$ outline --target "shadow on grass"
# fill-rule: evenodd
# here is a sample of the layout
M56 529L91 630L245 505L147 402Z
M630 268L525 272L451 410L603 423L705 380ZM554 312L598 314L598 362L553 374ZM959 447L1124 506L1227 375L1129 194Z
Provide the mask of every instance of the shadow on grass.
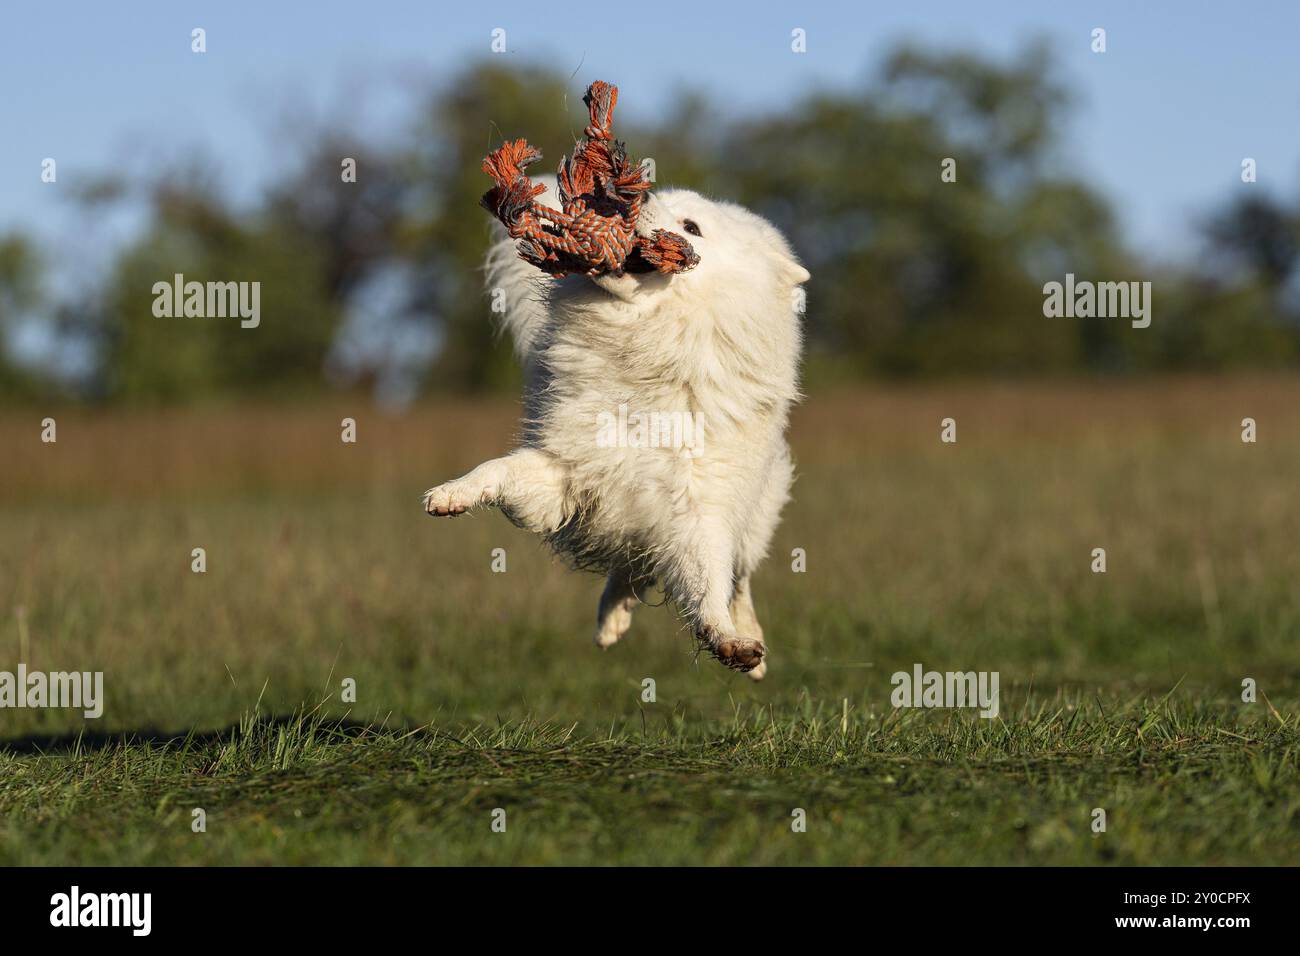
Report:
M127 746L183 747L202 748L279 730L283 728L310 729L317 733L355 739L371 734L400 735L417 732L422 728L385 726L381 728L360 721L306 718L301 714L261 717L253 721L240 721L217 730L169 732L151 728L110 732L83 731L59 735L44 735L36 734L0 741L0 752L22 756L65 756L78 753L99 752Z

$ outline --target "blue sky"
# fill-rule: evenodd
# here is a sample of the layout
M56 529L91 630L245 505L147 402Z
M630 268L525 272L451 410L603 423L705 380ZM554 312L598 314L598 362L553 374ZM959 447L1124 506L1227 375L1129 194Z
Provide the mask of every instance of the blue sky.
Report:
M633 23L594 14L565 18L582 3L546 4L319 0L298 4L228 0L26 3L11 0L0 8L1 227L32 226L73 254L76 238L88 235L60 187L108 167L127 172L199 149L215 157L232 192L251 197L292 155L274 148L282 124L346 103L361 130L380 134L404 115L407 91L487 52L493 27L507 30L510 59L547 61L575 75L575 95L594 77L612 79L625 90L621 111L635 116L661 109L683 83L722 92L742 110L782 109L812 87L854 85L878 65L881 53L902 38L1006 56L1031 36L1047 36L1080 100L1066 143L1069 162L1111 198L1132 242L1155 259L1188 253L1194 219L1238 188L1241 158L1258 160L1261 188L1291 196L1300 190L1300 3L1268 0L1246 4L1164 0L1077 3L915 0L905 3L663 3L664 16L646 12ZM59 162L59 185L40 183L40 161L48 155ZM188 36L195 25L207 29L209 53L192 55ZM791 28L807 30L807 54L789 53ZM1090 30L1107 29L1108 53L1090 52Z

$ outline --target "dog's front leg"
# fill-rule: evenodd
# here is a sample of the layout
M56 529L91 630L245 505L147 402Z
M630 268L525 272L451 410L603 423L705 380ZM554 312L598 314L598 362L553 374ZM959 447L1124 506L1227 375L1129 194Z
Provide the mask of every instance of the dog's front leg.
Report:
M536 448L521 448L503 457L485 462L464 476L430 489L424 495L425 510L433 516L456 516L480 506L500 507L514 523L530 531L545 533L558 529L570 512L566 495L567 482L563 468L550 456Z

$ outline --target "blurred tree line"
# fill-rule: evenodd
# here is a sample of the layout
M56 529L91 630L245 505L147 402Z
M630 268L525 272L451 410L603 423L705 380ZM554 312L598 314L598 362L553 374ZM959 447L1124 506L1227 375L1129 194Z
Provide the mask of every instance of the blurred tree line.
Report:
M782 227L813 274L807 316L809 385L857 377L1124 371L1294 364L1300 353L1300 206L1284 206L1252 187L1204 218L1204 260L1158 271L1125 246L1105 197L1069 173L1060 139L1072 101L1043 46L1030 46L1009 63L901 47L861 89L812 92L786 113L734 118L704 94L687 93L654 125L618 124L634 155L654 158L659 184L687 186L744 203ZM202 167L168 170L142 182L106 177L78 194L87 211L132 202L147 210L147 227L115 259L92 293L60 299L46 273L52 254L20 236L0 237L0 333L22 321L44 322L55 339L92 356L85 373L61 382L0 353L0 396L36 396L62 389L102 400L175 401L231 393L296 393L324 387L377 386L401 397L421 390L498 388L515 384L517 371L487 309L479 272L490 220L475 204L488 183L479 168L482 155L503 138L523 135L543 149L550 172L585 124L578 81L539 67L506 69L490 62L473 65L428 96L402 140L386 146L367 145L341 127L316 131L298 152L297 164L249 209L226 202L213 175ZM1140 333L1123 320L1044 318L1042 285L1067 273L1097 281L1153 280L1155 319ZM254 332L233 321L155 318L152 286L178 273L189 279L261 281L263 321ZM956 159L956 183L941 181L941 162ZM342 181L342 158L356 159L356 182Z

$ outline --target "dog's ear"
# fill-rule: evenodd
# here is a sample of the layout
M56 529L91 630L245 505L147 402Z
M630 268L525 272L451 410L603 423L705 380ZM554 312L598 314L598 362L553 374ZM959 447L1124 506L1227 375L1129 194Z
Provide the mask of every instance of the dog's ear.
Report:
M806 268L792 258L785 259L785 267L786 273L792 283L798 285L805 283L811 279L811 275Z
M785 281L793 285L800 285L810 280L811 276L807 269L797 261L793 254L784 244L769 243L770 253L770 260L775 263L777 273Z
M763 243L768 253L768 260L774 264L776 273L784 280L793 285L800 285L809 281L812 277L808 270L798 261L788 243L776 230L768 226Z

